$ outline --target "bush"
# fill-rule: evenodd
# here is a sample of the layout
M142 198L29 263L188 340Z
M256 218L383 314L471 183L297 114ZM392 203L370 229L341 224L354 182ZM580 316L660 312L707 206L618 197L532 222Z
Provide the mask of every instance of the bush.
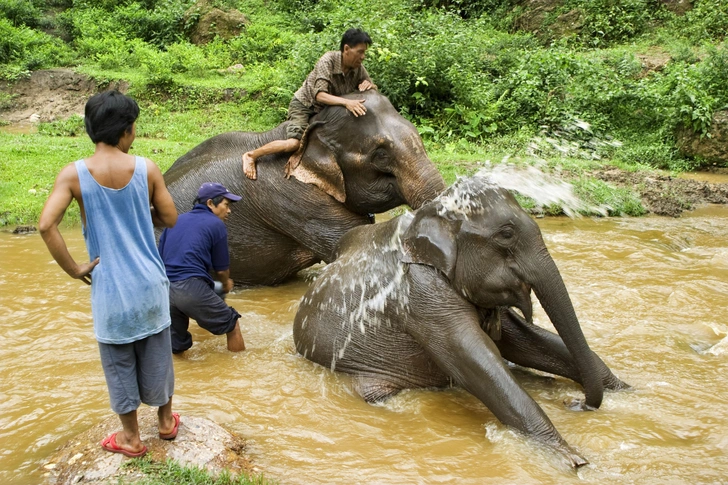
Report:
M724 44L716 47L711 46L707 50L707 56L702 62L694 64L683 62L675 62L668 65L662 74L649 84L642 83L641 88L645 93L644 98L651 98L651 103L645 103L646 108L651 109L652 118L663 127L673 130L679 125L687 126L697 133L707 134L711 126L714 112L728 105L728 45Z
M85 134L84 117L73 113L68 119L42 123L41 122L38 128L38 132L42 134L54 136L69 136L73 137Z
M0 17L6 17L15 26L25 26L33 28L37 27L41 21L42 13L31 0L2 0L0 3Z
M59 16L59 21L72 38L78 40L90 40L101 41L103 37L110 36L123 39L138 39L161 48L176 42L182 38L183 30L183 23L182 18L187 2L178 2L171 0L158 0L153 10L144 9L144 3L134 2L120 5L112 10L108 10L102 2L94 2L101 5L85 5L81 8L74 8L65 12Z
M0 17L0 79L13 80L26 71L43 68L67 65L73 58L73 52L61 40L23 26L15 27L6 19Z
M683 32L694 42L698 42L704 40L723 40L728 32L728 2L721 0L695 0L693 8L682 17L675 22L676 27Z
M603 181L589 178L581 178L571 182L574 187L575 194L589 205L600 207L606 207L607 213L611 216L640 216L647 213L641 202L640 196L629 189L621 188L615 188Z
M183 22L182 18L187 4L192 2L182 2L170 0L158 0L154 1L145 2L154 6L146 8L137 2L116 8L113 12L115 24L124 28L127 38L138 38L157 46L164 47L182 39L183 29Z
M600 47L628 41L645 33L658 21L667 18L667 13L662 3L657 0L567 0L558 12L566 12L572 9L579 9L584 15L584 23L577 37L583 46Z
M229 41L229 46L234 62L249 64L262 62L271 63L289 57L294 49L298 40L294 34L281 28L263 23L251 23L241 35Z
M426 9L430 8L447 10L455 13L463 18L469 18L478 16L487 13L495 17L500 17L513 7L511 0L416 0L416 4L418 3L421 9Z

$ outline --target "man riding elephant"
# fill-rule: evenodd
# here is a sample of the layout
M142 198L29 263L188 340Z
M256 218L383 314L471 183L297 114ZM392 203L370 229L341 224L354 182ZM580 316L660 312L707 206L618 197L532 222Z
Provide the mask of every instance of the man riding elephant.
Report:
M179 211L187 211L201 184L212 179L221 183L234 193L243 197L227 221L230 251L230 276L239 285L276 285L293 276L300 270L323 261L333 261L336 244L349 229L372 223L369 214L379 214L404 204L417 208L436 197L445 187L443 177L429 158L416 128L377 90L371 89L363 92L344 95L345 99L366 99L367 115L355 117L344 106L327 106L313 117L297 153L297 162L292 164L288 153L276 153L264 156L255 181L248 179L240 169L240 154L273 141L286 140L288 121L267 132L229 132L208 139L177 160L165 174L165 181ZM285 170L290 174L288 178L281 176Z
M324 54L319 60L300 88L296 92L289 105L288 112L288 125L285 140L276 140L243 154L243 169L246 176L254 181L257 177L256 162L260 156L284 152L295 152L300 148L302 138L311 117L322 110L324 106L343 106L356 117L366 115L365 99L348 99L340 96L357 91L362 92L371 89L376 89L362 63L368 47L372 42L368 34L362 30L352 28L345 32L340 43L340 51L331 51Z

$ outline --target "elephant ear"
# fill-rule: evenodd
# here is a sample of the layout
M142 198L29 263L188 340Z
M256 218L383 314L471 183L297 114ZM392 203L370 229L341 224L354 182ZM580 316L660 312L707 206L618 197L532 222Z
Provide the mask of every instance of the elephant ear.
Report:
M437 269L451 281L454 277L457 254L456 234L458 222L438 215L437 205L432 203L419 209L416 217L402 236L402 243L404 251L402 262L428 265Z
M338 164L336 155L338 151L334 145L321 136L321 127L327 122L317 121L310 124L304 133L299 148L296 153L290 156L286 168L286 178L293 176L301 182L313 184L334 198L341 203L345 203L346 195L343 174Z

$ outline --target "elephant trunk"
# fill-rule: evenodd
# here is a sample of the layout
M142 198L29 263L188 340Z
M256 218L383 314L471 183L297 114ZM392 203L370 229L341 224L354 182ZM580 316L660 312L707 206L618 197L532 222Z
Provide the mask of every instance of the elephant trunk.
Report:
M401 164L402 168L396 171L395 175L400 184L399 189L402 196L409 206L416 209L437 197L446 187L443 177L429 158L428 158L423 149L419 157L415 160L411 162Z
M537 259L540 263L533 287L535 293L541 304L576 363L581 379L585 394L584 406L579 406L583 409L596 409L601 405L603 394L603 385L601 375L593 353L589 347L581 328L566 288L556 265L545 247Z

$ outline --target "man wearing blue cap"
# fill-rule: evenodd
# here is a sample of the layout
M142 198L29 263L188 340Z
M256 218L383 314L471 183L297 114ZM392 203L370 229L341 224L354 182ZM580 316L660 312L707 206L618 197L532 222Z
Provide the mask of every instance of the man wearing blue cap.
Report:
M212 273L221 284L223 293L227 293L232 290L234 283L229 276L229 257L226 220L231 211L229 204L241 200L240 196L233 194L220 183L204 183L200 188L192 210L179 216L175 226L164 230L160 238L159 249L170 284L169 298L170 302L172 353L179 354L192 347L192 337L188 330L190 318L196 320L199 326L216 335L227 334L227 349L234 352L246 350L238 320L240 315L235 309L227 305L215 291Z

